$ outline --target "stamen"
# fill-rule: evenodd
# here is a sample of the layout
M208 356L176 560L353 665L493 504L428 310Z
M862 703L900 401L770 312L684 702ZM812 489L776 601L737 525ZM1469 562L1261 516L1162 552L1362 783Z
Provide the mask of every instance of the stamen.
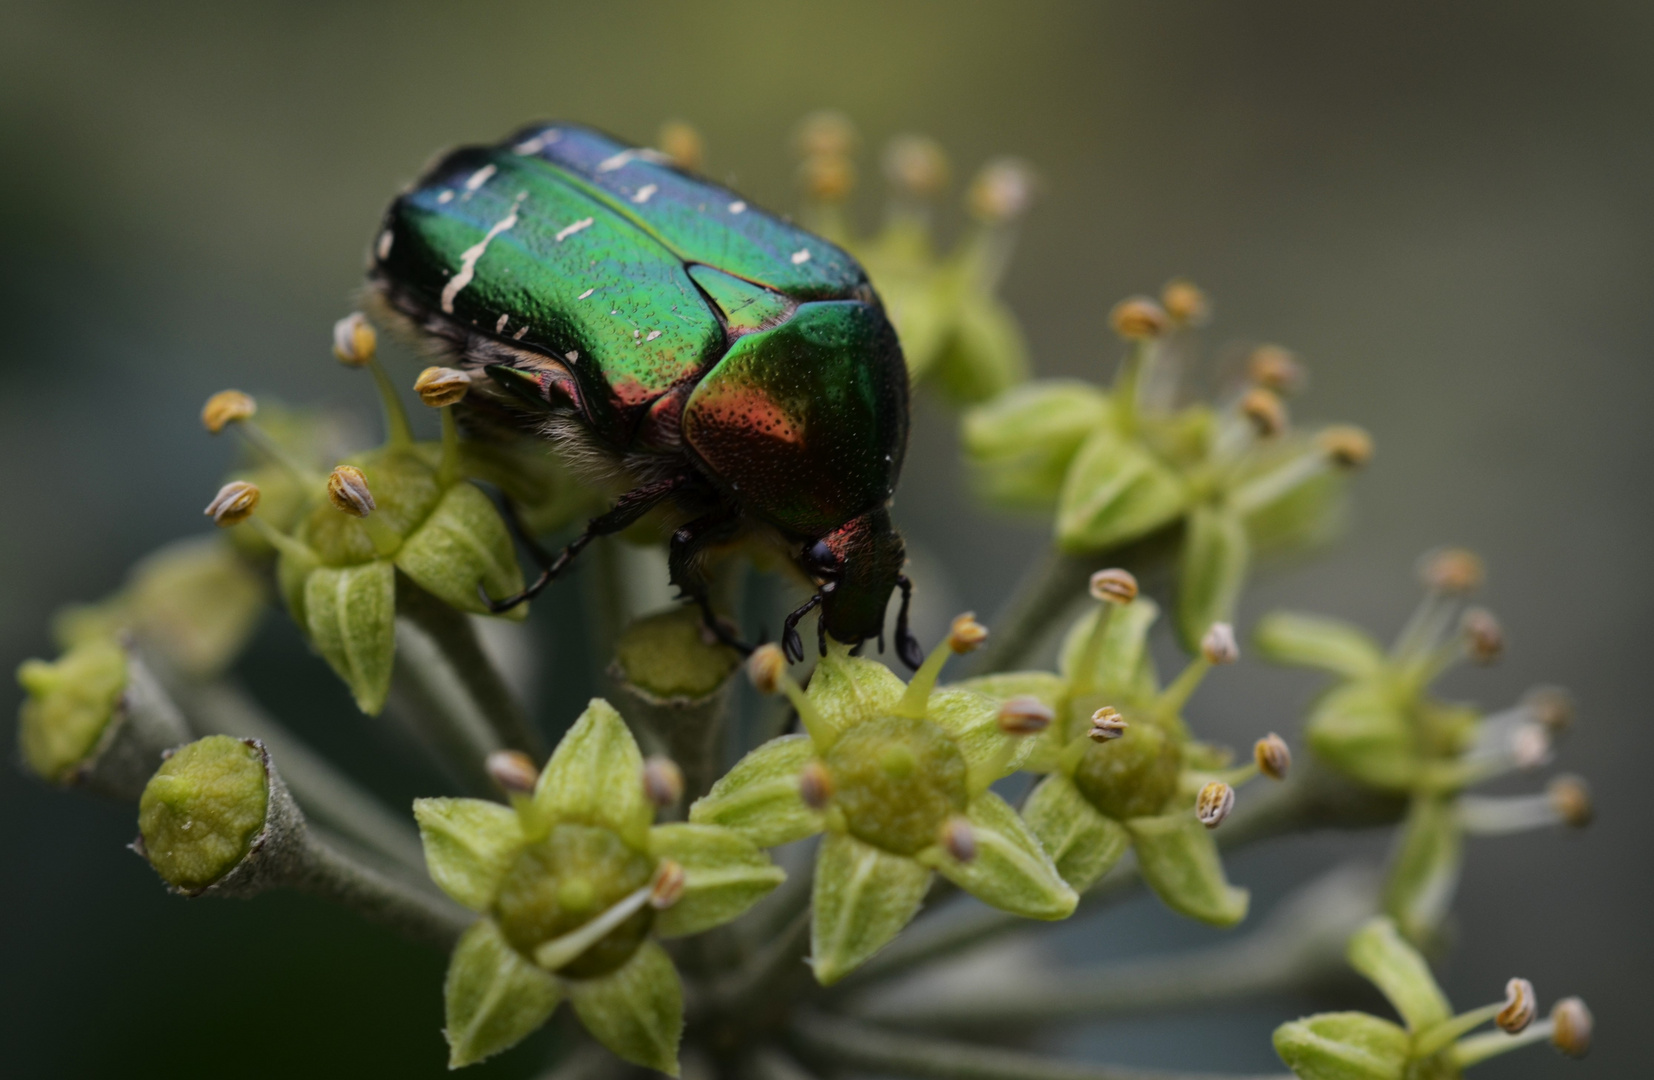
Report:
M648 884L634 891L591 920L571 932L543 943L534 950L535 964L548 971L556 971L569 964L652 901L659 876L657 872L657 877Z
M786 658L779 646L771 643L760 646L754 650L747 663L749 678L761 693L770 694L779 690L785 694L797 712L803 725L819 752L825 752L836 738L836 734L815 709L805 692L787 671Z
M893 711L896 716L916 718L924 718L930 696L934 689L941 670L950 656L972 651L987 638L987 627L976 621L972 613L966 613L954 618L948 637L934 648L914 675L901 699Z

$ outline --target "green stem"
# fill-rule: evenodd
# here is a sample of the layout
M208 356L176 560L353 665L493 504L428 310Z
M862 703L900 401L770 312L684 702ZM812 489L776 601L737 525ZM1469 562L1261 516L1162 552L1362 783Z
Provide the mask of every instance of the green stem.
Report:
M364 917L387 926L410 937L449 951L477 916L442 897L392 877L356 861L318 835L315 830L306 829L303 862L293 886L301 890L344 905Z
M769 1003L790 1000L794 995L787 992L787 983L802 980L809 972L803 963L810 937L812 909L806 906L796 912L785 927L739 968L712 984L697 1004L721 1015L740 1017Z
M867 1024L814 1011L801 1011L792 1021L789 1032L804 1055L838 1066L888 1075L956 1080L1243 1080L1235 1076L1141 1069L1075 1062L994 1047L892 1033Z
M387 444L404 448L413 445L413 436L407 414L398 392L381 363L376 358L367 364L375 380L382 404L387 433Z
M1068 608L1084 596L1089 577L1098 564L1098 557L1069 555L1052 547L1030 570L1019 583L1011 598L989 626L991 634L978 654L974 674L990 674L1013 669L1023 664L1033 654Z

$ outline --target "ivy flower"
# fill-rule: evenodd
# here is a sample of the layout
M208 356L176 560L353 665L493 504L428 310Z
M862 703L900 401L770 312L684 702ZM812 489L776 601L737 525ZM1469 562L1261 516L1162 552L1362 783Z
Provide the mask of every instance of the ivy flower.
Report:
M625 1060L676 1075L684 996L674 964L657 940L698 933L738 917L785 877L753 843L731 829L691 822L654 825L643 756L621 717L605 701L594 699L528 789L513 794L513 807L475 799L417 799L415 807L431 878L455 900L483 916L464 934L452 954L445 987L450 1066L461 1067L507 1049L538 1028L566 998L592 1036Z
M777 648L768 645L755 653L750 669L761 689L782 689L797 710L806 731L773 740L750 753L691 808L690 821L730 826L765 848L825 832L815 865L811 961L817 980L828 985L848 974L891 940L917 913L936 872L988 904L1026 917L1051 920L1069 916L1078 901L1022 818L988 786L1017 769L1034 744L1016 725L1002 722L1000 702L978 691L935 684L949 653L967 651L982 639L982 627L965 615L906 685L885 667L832 644L805 691L790 678Z

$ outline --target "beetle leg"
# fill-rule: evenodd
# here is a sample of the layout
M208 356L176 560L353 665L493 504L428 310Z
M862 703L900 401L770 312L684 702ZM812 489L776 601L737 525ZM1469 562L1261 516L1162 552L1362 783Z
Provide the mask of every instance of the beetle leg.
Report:
M781 638L784 652L791 662L801 662L804 656L804 649L801 637L796 628L799 621L823 601L823 593L817 592L806 602L788 615L784 621Z
M699 556L708 546L734 537L739 531L741 524L738 516L728 509L720 509L693 520L682 526L674 533L669 546L669 569L671 582L679 588L681 598L693 600L701 609L705 626L720 642L737 650L744 655L750 655L755 648L739 638L738 630L714 612L708 595L706 579L699 565Z
M909 629L909 612L913 589L912 581L905 575L898 576L897 583L902 593L902 600L897 619L895 639L896 650L902 662L912 670L917 670L924 661L924 653L918 642Z
M679 476L640 487L621 496L609 511L590 520L584 531L556 555L543 563L540 575L523 590L513 596L497 600L491 599L479 584L479 592L484 603L496 614L504 612L536 596L595 538L621 531L630 526L690 481L689 476ZM536 557L545 553L541 549Z

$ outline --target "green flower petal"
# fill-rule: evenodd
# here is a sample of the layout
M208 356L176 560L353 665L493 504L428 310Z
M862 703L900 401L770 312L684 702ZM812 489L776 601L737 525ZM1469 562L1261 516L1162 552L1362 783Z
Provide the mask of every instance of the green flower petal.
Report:
M935 384L953 400L963 403L991 400L1027 377L1029 365L1027 348L1016 320L1000 301L989 295L977 293L957 309L955 325L931 372Z
M1347 775L1367 785L1393 791L1410 790L1419 773L1420 763L1411 724L1386 687L1374 681L1360 681L1335 687L1315 705L1306 725L1306 740L1317 755Z
M813 835L822 829L822 815L806 806L799 795L799 775L806 762L816 755L810 737L800 734L779 737L748 753L709 792L690 807L689 818L692 823L724 826L740 833L758 847L771 847Z
M1057 542L1065 551L1078 553L1101 551L1141 537L1176 520L1186 510L1187 494L1182 479L1149 451L1106 427L1095 430L1076 454L1061 491L1055 525Z
M568 994L575 1011L590 1034L620 1058L676 1077L679 1072L677 1053L683 1027L683 991L677 971L664 949L655 941L646 941L622 967L597 978L567 981Z
M1241 515L1225 507L1201 505L1190 512L1181 560L1177 605L1177 628L1185 648L1192 652L1198 651L1202 638L1214 622L1231 622L1250 562L1250 544Z
M685 890L678 902L656 915L655 932L662 937L675 937L701 932L736 918L758 902L785 879L785 873L747 838L730 829L704 824L678 823L655 826L649 833L650 855L675 860L685 870Z
M1228 884L1213 835L1189 809L1184 809L1166 815L1131 819L1124 823L1131 834L1140 870L1145 880L1167 906L1184 915L1217 926L1233 926L1245 917L1249 904L1248 891Z
M521 957L509 944L491 919L480 920L463 934L450 959L445 984L446 1023L444 1033L450 1047L449 1068L457 1068L474 1063L515 1045L547 1020L563 997L558 980Z
M1096 605L1076 622L1065 636L1059 656L1059 670L1072 683L1089 681L1098 693L1110 698L1141 699L1153 697L1157 691L1155 674L1146 647L1146 639L1160 612L1157 604L1140 595L1135 601L1122 607L1106 604ZM1098 619L1109 618L1101 646L1089 668L1086 662L1086 646ZM1068 739L1081 733L1071 731Z
M1068 683L1063 677L1049 672L1028 671L996 674L964 680L945 689L964 689L987 695L1001 704L1009 698L1021 696L1031 697L1052 708L1058 715L1058 720L1048 731L1028 740L1029 746L1026 752L1018 755L1017 764L1023 770L1042 773L1055 771L1061 750L1065 744L1063 714L1067 703Z
M462 482L450 487L429 517L406 539L396 555L396 565L420 586L456 609L477 614L490 614L478 595L479 585L495 599L513 595L523 588L523 579L509 532L494 505L482 491L470 483ZM505 617L519 620L526 618L528 605L517 605Z
M1302 1080L1404 1080L1411 1039L1407 1033L1395 1024L1357 1011L1319 1015L1281 1025L1273 1035L1274 1046L1282 1061Z
M317 567L304 579L303 608L311 642L350 689L361 712L374 716L381 710L388 694L395 654L395 570L388 560L375 561L341 568Z
M454 798L428 798L414 800L414 813L420 832L428 872L433 881L460 904L474 911L484 912L493 904L499 885L525 840L517 813L509 807L481 800Z
M642 787L642 754L620 715L605 701L595 697L565 736L540 775L534 794L526 830L533 839L555 823L569 822L611 828L635 848L645 850L653 812Z
M881 716L889 716L907 688L902 681L881 664L864 658L850 656L842 646L834 646L818 664L809 682L808 695L824 722L838 734L856 725Z
M1366 632L1351 624L1339 620L1289 612L1274 612L1259 620L1253 632L1253 643L1265 658L1278 663L1315 668L1354 679L1363 679L1377 674L1386 664L1384 651Z
M961 437L972 468L973 485L986 501L1005 507L1047 510L1057 502L1067 470L1089 434L1109 422L1108 397L1091 384L1075 380L1043 380L1016 387L985 404L968 409L962 418Z
M923 861L986 904L1029 918L1049 920L1064 919L1074 911L1079 897L1060 874L1032 831L1004 800L989 790L973 799L966 816L972 826L977 854L968 862L959 862L936 847L921 853Z
M918 913L931 879L931 870L912 859L893 855L844 834L830 833L824 838L817 856L813 894L812 954L811 963L818 982L828 986L847 975L895 937Z
M949 733L965 759L969 771L968 786L972 792L985 790L993 781L1017 771L1035 748L1035 739L1009 736L999 727L998 716L1000 705L998 700L972 690L950 687L934 691L927 702L926 718ZM1010 757L999 755L1011 743Z
M1436 982L1425 960L1400 934L1391 919L1380 917L1370 921L1350 939L1347 952L1350 964L1383 993L1413 1033L1419 1032L1447 1020L1452 1014L1452 1009Z
M1130 846L1132 837L1123 825L1102 814L1086 800L1071 781L1059 774L1045 778L1031 793L1023 810L1024 820L1050 857L1064 880L1077 891L1084 891L1110 870Z

